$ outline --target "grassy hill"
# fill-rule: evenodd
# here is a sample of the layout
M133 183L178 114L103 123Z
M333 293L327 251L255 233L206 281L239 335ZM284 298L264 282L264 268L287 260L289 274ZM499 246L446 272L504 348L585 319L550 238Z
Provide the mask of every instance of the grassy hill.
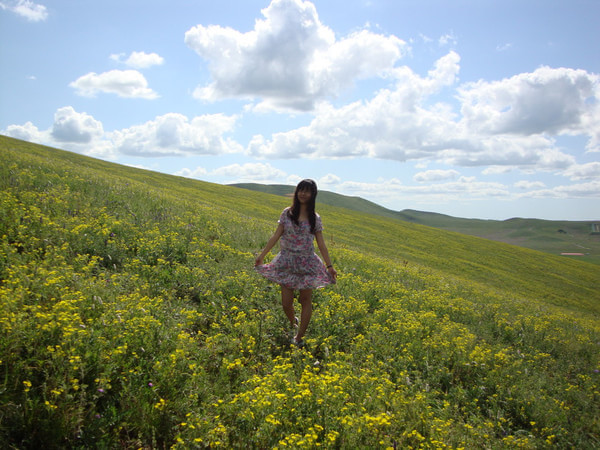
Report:
M3 337L0 341L0 443L5 448L121 447L330 448L593 448L599 446L600 276L596 265L479 238L325 204L319 205L329 249L339 273L338 285L315 292L315 309L305 349L289 348L278 289L253 272L253 254L265 245L289 199L126 167L0 136L0 326Z
M320 204L340 207L359 212L393 218L401 217L400 213L385 208L373 202L357 197L348 196L326 191L319 191L317 201ZM292 197L294 192L295 186L273 184L267 185L252 183L238 183L230 185L237 187L281 196Z
M507 243L558 255L562 253L583 253L575 259L600 264L600 235L590 234L592 222L582 221L555 221L520 218L515 218L502 221L459 218L437 213L412 210L393 211L359 197L352 197L325 191L320 191L318 199L319 203L328 205L339 206L356 211L388 217L419 224ZM283 196L290 195L294 188L286 185L266 185L250 183L233 184L233 186Z

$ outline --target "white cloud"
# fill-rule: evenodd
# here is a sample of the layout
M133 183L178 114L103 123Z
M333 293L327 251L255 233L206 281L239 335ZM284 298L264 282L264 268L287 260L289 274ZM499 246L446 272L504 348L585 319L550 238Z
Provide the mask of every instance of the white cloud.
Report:
M429 171L420 172L414 175L413 179L417 182L423 183L428 182L440 181L444 180L455 179L461 174L455 170L427 170Z
M237 117L220 114L198 116L190 119L181 114L170 113L157 117L151 121L112 133L112 139L119 153L130 155L147 156L180 155L213 155L240 152L244 149L232 139L222 136L233 130Z
M99 74L92 72L81 77L68 85L76 90L78 95L89 97L93 97L100 93L112 93L124 98L135 98L154 99L158 96L152 89L148 88L148 83L144 76L139 72L135 70L113 70Z
M343 192L347 195L354 195L374 201L380 204L398 204L405 200L433 203L456 201L479 200L493 197L501 199L508 199L511 195L509 190L503 183L489 182L481 182L471 177L460 177L457 181L443 183L427 184L417 186L404 184L399 180L395 178L380 180L376 183L347 181L340 182L336 187L336 191Z
M104 133L102 124L91 116L85 113L78 113L70 106L58 109L54 116L54 122L51 133L53 138L60 142L90 143L93 139L101 137Z
M380 89L370 100L356 102L337 108L327 104L320 104L310 125L292 130L273 134L270 139L255 135L248 146L248 153L256 157L279 158L345 158L358 156L403 161L434 161L456 166L492 166L497 174L501 167L525 170L563 171L577 163L574 157L556 146L556 137L562 134L594 136L600 137L600 117L598 76L580 70L543 68L531 73L492 83L483 82L466 84L458 89L462 115L457 114L450 104L431 103L432 96L456 83L460 58L454 51L437 61L426 77L420 77L407 67L392 69L397 81L394 89Z
M519 189L523 190L527 190L545 188L546 186L543 182L539 181L531 181L523 180L514 183L514 186Z
M2 134L26 141L55 147L91 156L110 159L114 159L116 155L114 147L110 140L110 136L103 132L102 124L86 113L78 113L70 106L59 108L55 113L53 126L46 130L40 130L30 122L20 125L11 125L0 132Z
M41 143L47 142L48 138L47 137L48 133L41 132L33 123L28 121L23 125L9 125L1 134L18 139L30 142Z
M29 0L11 0L7 1L0 1L0 7L1 9L10 11L32 22L37 22L46 20L48 16L48 12L46 6L39 4L37 4Z
M184 168L176 172L175 171L175 175L182 176L188 178L194 178L199 179L203 177L207 174L207 170L202 167L199 166L194 169Z
M273 0L269 6L261 11L265 19L256 21L254 29L246 33L214 25L208 26L198 25L185 32L185 43L208 62L213 82L207 86L199 86L194 93L195 97L211 101L226 98L262 99L258 109L311 110L318 101L334 96L342 89L352 85L355 80L385 74L406 51L406 43L394 36L384 36L364 30L337 41L332 30L320 22L314 5L308 1L296 0Z
M328 173L328 174L318 179L318 186L331 186L339 184L341 182L341 178L334 174Z
M151 67L155 65L162 65L165 59L156 53L149 53L133 51L126 60L124 53L110 55L110 58L115 61L126 65L135 69L143 69Z
M514 134L526 136L545 133L552 135L572 133L577 134L588 134L589 130L583 129L582 124L591 119L597 123L600 117L594 105L600 97L600 80L598 75L579 70L564 68L554 69L547 67L542 67L531 73L523 73L501 81L469 83L461 87L458 92L462 105L462 112L464 123L471 131L489 134Z
M216 169L210 172L210 176L226 178L233 181L228 181L228 183L234 183L249 182L271 184L281 182L286 178L287 174L283 171L274 167L267 163L248 163L240 165L236 163Z
M219 114L198 116L190 119L183 115L175 113L165 114L143 124L109 132L105 131L101 122L90 115L76 112L73 107L68 106L56 110L53 126L49 130L41 131L30 122L23 125L10 125L0 133L23 140L57 147L84 154L113 159L120 154L147 157L163 156L214 155L244 152L244 148L232 139L224 136L233 130L238 117Z
M506 166L510 168L519 168L523 170L538 170L551 171L562 170L575 163L575 159L572 155L566 154L554 147L554 140L544 136L535 135L531 136L517 136L505 135L479 136L475 134L465 142L462 148L446 150L440 150L437 154L437 159L447 164L469 167L478 166Z
M455 45L457 44L457 38L454 34L454 32L451 32L444 35L439 38L438 42L440 46Z
M494 166L492 165L482 170L482 174L485 175L500 175L508 173L512 171L512 167L508 166Z
M520 195L520 197L539 198L600 198L600 181L591 181L591 182L569 185L563 185L548 189L543 189L531 191Z
M404 161L410 159L426 158L449 145L448 139L458 135L451 110L443 105L437 105L427 108L423 105L423 100L453 81L458 69L459 56L454 52L450 53L439 60L427 78L421 78L406 67L395 69L396 85L394 89L382 89L369 101L354 102L337 109L327 104L321 104L317 109L313 121L307 126L286 132L276 133L268 140L261 136L254 136L248 148L249 153L255 156L285 158L308 157L348 157L363 156ZM453 145L462 144L455 138Z
M571 178L573 180L600 180L600 162L590 162L592 163L581 164L577 164L572 166L565 170L564 175Z

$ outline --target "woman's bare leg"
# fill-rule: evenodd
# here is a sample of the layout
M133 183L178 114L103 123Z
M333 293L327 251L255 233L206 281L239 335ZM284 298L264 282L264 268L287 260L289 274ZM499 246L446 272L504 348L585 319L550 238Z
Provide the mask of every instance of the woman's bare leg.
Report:
M294 292L293 290L283 286L281 286L281 291L282 305L284 312L286 316L290 322L290 326L293 328L295 326L296 322L294 306Z
M295 338L298 343L304 336L309 324L312 314L312 289L306 289L304 290L300 290L299 301L302 307L301 314L301 318L300 323L297 334Z

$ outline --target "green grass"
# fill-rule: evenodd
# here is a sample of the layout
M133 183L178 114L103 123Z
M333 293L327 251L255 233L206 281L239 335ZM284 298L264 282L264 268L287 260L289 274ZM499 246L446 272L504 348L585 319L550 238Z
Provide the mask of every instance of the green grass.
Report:
M393 211L359 197L351 197L325 191L321 191L317 201L321 204L338 206L355 211L433 227L441 229L511 244L556 255L563 253L583 253L582 256L569 257L600 265L600 235L591 235L591 221L554 221L535 219L514 218L503 221L459 218L441 214L411 210ZM278 195L290 195L294 188L286 185L266 185L247 183L233 186Z
M600 276L596 265L470 236L319 203L329 249L339 273L338 285L315 292L315 310L304 351L288 347L278 289L253 272L253 254L265 245L288 198L130 168L0 136L0 329L0 444L5 448L208 448L460 448L599 448Z

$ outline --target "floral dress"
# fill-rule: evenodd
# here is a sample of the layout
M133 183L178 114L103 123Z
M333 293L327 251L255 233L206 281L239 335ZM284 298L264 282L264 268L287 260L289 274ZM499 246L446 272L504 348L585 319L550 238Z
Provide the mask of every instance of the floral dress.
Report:
M298 225L294 224L288 212L291 208L285 208L277 222L284 225L284 231L280 241L280 251L270 263L262 265L256 267L257 272L269 280L291 289L313 289L326 286L334 282L321 259L314 251L313 241L315 237L310 231L310 222L301 220ZM315 232L323 230L320 216L316 214Z

